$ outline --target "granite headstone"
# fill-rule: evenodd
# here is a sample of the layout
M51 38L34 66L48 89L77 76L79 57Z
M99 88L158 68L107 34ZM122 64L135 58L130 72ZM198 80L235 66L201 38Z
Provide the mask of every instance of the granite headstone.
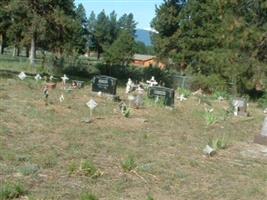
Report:
M105 76L101 75L99 76L95 76L92 81L92 91L95 92L101 92L113 95L116 95L117 83L117 79L109 76Z

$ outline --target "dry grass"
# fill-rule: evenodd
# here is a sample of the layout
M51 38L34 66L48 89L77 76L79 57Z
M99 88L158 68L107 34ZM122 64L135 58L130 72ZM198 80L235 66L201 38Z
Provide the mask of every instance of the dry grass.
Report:
M7 79L0 79L0 184L20 182L28 192L27 196L31 199L79 199L86 193L94 194L99 200L122 199L140 200L147 199L150 195L156 200L191 199L203 199L207 200L220 199L266 199L267 193L267 173L266 169L267 157L260 149L258 145L252 143L255 134L259 133L263 119L262 111L252 104L250 110L252 117L247 118L221 117L225 112L226 102L212 102L218 122L211 126L207 126L204 116L205 108L203 104L198 105L198 100L192 97L187 101L177 104L174 110L154 106L132 111L130 118L126 118L118 112L118 104L114 102L92 95L89 85L83 89L67 93L58 89L49 92L49 105L45 106L42 94L42 85L31 81L23 81ZM227 149L219 151L215 156L210 158L203 156L202 150L211 138L226 136L230 143ZM94 113L94 119L92 123L84 123L81 119L89 117L89 110L84 103L93 97L99 105ZM85 175L79 171L80 162L88 160L95 168L99 174L95 177ZM130 157L134 158L135 168L128 171L124 170L121 163ZM60 104L58 98L64 92L65 101ZM127 99L124 95L124 91L120 88L119 92L121 97Z

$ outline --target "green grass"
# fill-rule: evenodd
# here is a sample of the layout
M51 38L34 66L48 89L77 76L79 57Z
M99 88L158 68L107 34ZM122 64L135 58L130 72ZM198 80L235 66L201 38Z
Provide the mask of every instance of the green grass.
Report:
M22 185L18 184L9 183L5 183L2 185L0 185L0 200L2 200L13 199L18 198L23 195L27 194L27 192Z
M148 199L150 194L153 199L208 199L246 199L250 200L267 198L266 179L266 159L260 151L259 147L253 144L254 136L260 132L264 117L260 108L254 103L250 103L249 110L253 117L235 117L230 112L223 116L229 106L226 101L209 100L214 109L213 113L217 118L217 122L211 126L207 126L206 120L202 117L205 111L206 103L199 103L197 97L190 96L187 101L175 104L175 109L170 110L151 101L151 104L145 104L144 108L134 109L129 118L125 118L118 109L118 103L108 100L104 97L99 97L90 92L92 86L86 85L82 90L74 90L70 93L64 93L65 100L61 104L58 99L63 91L59 87L49 93L49 103L46 107L42 93L42 83L38 84L32 80L21 81L17 79L0 78L0 177L1 195L14 193L19 193L21 200L23 195L27 195L29 199L81 199L83 194L90 192L85 198L90 199L90 194L94 194L98 199L125 199L133 200ZM90 123L83 123L82 119L88 117L90 112L85 103L92 98L99 104L94 113L94 120ZM218 148L225 148L212 157L208 158L203 155L202 150L210 141ZM125 88L118 88L118 95L126 102ZM14 186L6 183L22 183L22 190ZM8 189L3 190L3 186Z

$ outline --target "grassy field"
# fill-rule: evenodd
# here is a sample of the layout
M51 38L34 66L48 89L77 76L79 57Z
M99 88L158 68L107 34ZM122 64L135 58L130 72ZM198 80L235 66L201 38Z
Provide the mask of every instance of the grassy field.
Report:
M227 113L228 102L224 101L209 100L214 110L211 117L207 116L204 108L209 108L205 103L199 103L197 97L191 96L186 102L177 102L173 110L167 109L162 106L157 106L147 100L143 109L133 109L129 118L125 118L118 110L118 103L93 95L89 85L82 89L66 92L58 88L49 92L49 106L45 105L42 93L43 85L32 80L21 81L16 79L1 78L0 83L0 199L16 198L21 199L76 199L91 200L95 199L104 200L166 200L195 199L199 200L252 199L267 199L267 172L266 167L267 161L266 148L253 143L254 136L260 132L264 116L262 111L251 102L249 106L250 117L235 117ZM203 149L210 141L223 140L227 143L226 149L219 149L213 157L203 156ZM90 113L85 103L92 98L99 104L93 115L94 119L92 123L84 123L84 119L88 118ZM122 99L127 99L124 93L124 88L119 88L119 94ZM63 92L65 100L62 104L58 99Z

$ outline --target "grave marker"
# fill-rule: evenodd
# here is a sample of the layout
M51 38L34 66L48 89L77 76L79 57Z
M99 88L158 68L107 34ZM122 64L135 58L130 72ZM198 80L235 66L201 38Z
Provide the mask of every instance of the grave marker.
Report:
M100 92L107 93L112 95L116 95L117 83L117 79L109 76L105 76L99 75L101 76L95 76L92 81L92 91L95 92Z
M23 80L28 76L23 72L22 72L17 76L22 80Z
M267 146L267 117L265 117L262 129L260 134L255 137L254 142L258 144L265 145Z
M148 96L149 98L153 98L157 100L162 99L164 104L165 105L169 106L173 106L174 104L174 98L175 94L174 90L169 88L158 86L152 86L154 87L149 87L148 92Z
M234 107L234 115L237 116L248 116L247 111L247 104L246 100L242 99L236 99L234 100L233 100L232 104Z

